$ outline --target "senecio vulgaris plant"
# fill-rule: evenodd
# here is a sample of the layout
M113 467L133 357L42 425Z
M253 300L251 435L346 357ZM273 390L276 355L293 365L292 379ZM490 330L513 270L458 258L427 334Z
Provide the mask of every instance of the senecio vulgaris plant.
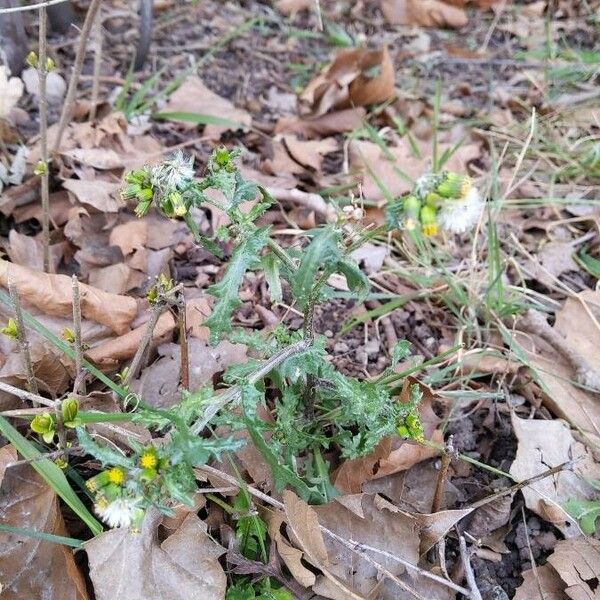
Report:
M350 254L366 240L387 229L403 229L419 235L434 235L439 228L458 232L472 226L481 213L482 201L469 179L454 173L428 174L419 179L410 194L387 205L387 224L378 229L360 228L360 210L342 211L337 221L305 233L311 242L303 249L283 248L270 236L270 228L257 222L274 201L265 188L245 179L234 163L240 152L219 148L211 154L204 177L196 178L192 158L179 153L164 162L126 174L123 198L136 201L135 213L141 218L153 207L167 218L184 219L197 242L222 258L221 242L230 241L233 249L222 279L206 290L216 301L206 322L212 345L223 339L247 345L254 357L246 363L228 367L219 390L207 385L198 390L181 390L181 400L170 409L151 409L138 397L131 418L158 433L154 444L143 446L131 441L129 455L95 441L81 424L76 430L81 449L99 460L104 470L88 480L87 487L93 496L96 512L109 527L138 527L146 510L152 505L168 515L174 503L191 503L196 486L193 468L244 444L234 432L244 430L270 467L277 490L289 485L307 502L325 502L338 493L330 482L326 453L336 450L347 460L371 453L383 437L394 435L421 441L424 433L416 411L423 392L416 382L399 386L392 368L409 354L409 344L401 341L393 351L392 366L375 381L366 381L343 375L328 360L324 337L316 334L313 327L315 307L333 295L327 283L332 274L342 274L358 299L366 297L370 284ZM233 329L232 316L240 304L239 291L247 271L262 272L273 301L282 300L284 291L305 315L302 331L292 331L282 324L269 333ZM215 207L227 213L230 223L207 236L200 232L192 213L195 207ZM49 414L45 423L35 428L48 443L53 435L53 420ZM150 293L153 302L173 286L162 281ZM273 418L267 421L259 417L261 410L269 410ZM69 423L77 425L76 409L71 408ZM217 438L211 433L217 428L231 433Z

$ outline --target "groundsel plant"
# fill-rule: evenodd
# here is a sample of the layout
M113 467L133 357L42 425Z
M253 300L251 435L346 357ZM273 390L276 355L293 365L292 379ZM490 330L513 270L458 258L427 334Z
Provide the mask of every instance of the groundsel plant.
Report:
M242 446L245 438L255 446L271 469L276 489L291 486L306 502L326 502L338 493L330 482L328 458L354 459L372 452L384 437L397 436L422 442L424 433L416 410L422 396L421 385L411 380L400 385L392 369L409 355L409 344L401 341L392 353L390 368L375 381L362 380L340 373L329 360L324 337L314 332L314 309L335 293L327 284L332 274L342 274L357 299L365 298L371 286L353 258L351 252L380 231L362 227L356 211L341 212L337 221L306 232L309 243L302 249L281 247L270 235L270 226L257 222L274 201L265 188L245 179L234 162L240 152L219 148L210 156L204 177L195 178L193 159L179 153L157 165L149 165L125 175L124 198L135 203L134 212L141 218L153 209L169 218L185 220L196 241L228 263L222 278L206 290L215 300L211 314L204 323L210 330L210 340L214 345L223 339L249 346L250 361L227 368L218 386L207 385L197 390L182 389L179 401L169 409L150 408L139 397L126 414L155 433L153 443L142 446L130 440L128 451L105 445L85 431L86 420L70 415L81 449L98 460L102 470L88 481L88 491L93 495L96 513L108 526L137 528L150 505L169 515L175 503L191 503L196 488L194 468ZM412 194L390 205L390 227L420 230L432 236L439 227L456 232L472 226L481 211L481 201L469 179L452 173L421 177ZM305 315L302 329L294 332L282 324L269 333L233 328L234 311L241 305L239 294L245 275L251 270L264 277L272 300L292 304ZM194 216L195 210L216 207L228 214L229 224L211 233L200 231ZM56 424L49 414L34 427L49 442ZM223 243L234 250L225 258ZM229 432L215 438L214 430ZM266 410L273 418L263 419ZM157 288L157 303L162 292Z

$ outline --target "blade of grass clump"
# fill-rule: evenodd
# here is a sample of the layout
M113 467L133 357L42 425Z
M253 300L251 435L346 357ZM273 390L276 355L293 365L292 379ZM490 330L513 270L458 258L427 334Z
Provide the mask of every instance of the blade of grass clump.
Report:
M600 260L593 257L587 253L584 247L580 252L573 255L574 259L587 271L593 276L600 279Z
M75 350L68 343L57 336L47 328L27 311L22 310L23 317L25 324L35 331L71 359L75 361ZM125 399L129 394L129 392L114 382L92 364L84 359L82 364L91 374L117 394L120 398ZM13 307L11 299L4 291L0 290L0 303L12 309Z
M51 460L42 458L42 453L28 440L15 429L5 418L0 416L0 431L24 458L31 461L31 465L45 481L63 500L89 528L95 536L103 531L102 526L88 510L70 485L63 471Z
M83 548L84 542L74 538L56 535L25 528L14 527L3 524L0 523L0 531L31 538L69 546L75 548Z
M206 114L187 112L159 112L152 115L154 119L171 121L188 122L200 125L217 125L242 129L247 126L242 123L225 118L224 118Z

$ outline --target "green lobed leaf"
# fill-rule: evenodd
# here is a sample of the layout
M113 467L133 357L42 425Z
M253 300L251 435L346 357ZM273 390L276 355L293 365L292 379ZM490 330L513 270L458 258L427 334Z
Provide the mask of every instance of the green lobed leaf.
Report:
M232 332L231 318L234 310L242 304L238 297L240 285L246 272L258 262L261 249L266 245L269 238L269 227L264 227L256 230L246 236L238 244L234 250L225 273L221 281L209 287L206 292L216 297L217 301L210 316L205 320L204 325L210 329L211 333L210 340L212 344L216 344L224 333Z
M282 299L282 289L279 270L280 260L273 254L268 254L262 257L261 263L271 298L271 301L276 302L280 302Z
M89 434L82 428L77 428L76 432L81 449L87 454L94 456L104 466L120 466L126 468L132 468L136 465L132 459L106 445L101 445L95 442Z
M565 510L574 518L578 521L583 532L588 535L594 534L596 529L596 521L600 516L600 500L593 501L579 500L570 500L564 504Z

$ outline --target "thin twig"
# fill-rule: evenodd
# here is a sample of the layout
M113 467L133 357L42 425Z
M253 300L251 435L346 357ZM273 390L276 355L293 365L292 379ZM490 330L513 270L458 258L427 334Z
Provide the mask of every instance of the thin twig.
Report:
M69 1L70 0L48 0L48 1L35 4L5 8L0 9L0 15L4 14L8 14L12 13L38 9L47 7Z
M23 361L27 379L27 384L29 391L33 394L38 395L38 388L32 364L30 350L18 293L17 289L11 274L9 272L8 279L8 284L9 292L12 302L16 320L17 328L17 341L20 353Z
M43 397L38 394L29 392L0 381L0 390L13 395L23 400L31 401L34 406L39 406L41 405L53 408L56 402Z
M190 385L189 368L189 351L187 335L186 318L186 302L183 293L180 293L177 303L177 312L179 344L180 348L180 381L182 389L189 390Z
M304 339L283 349L264 362L255 372L248 377L248 384L253 385L262 379L278 366L290 357L307 349L312 343L312 339ZM229 403L237 401L241 398L241 391L238 385L231 388L208 405L204 412L204 415L194 423L190 429L193 434L199 434L218 411Z
M470 557L466 545L465 538L460 534L459 539L460 554L463 566L464 572L470 591L469 595L472 600L482 600L482 597L477 586L472 567L470 563Z
M100 74L102 61L103 42L102 27L102 21L101 12L99 11L94 23L94 62L92 86L91 99L91 105L89 118L90 122L95 120L97 108L99 93Z
M446 448L442 453L441 458L441 464L432 501L431 510L432 514L437 513L440 509L442 505L444 491L447 475L451 460L452 446L451 435Z
M41 176L42 229L43 249L43 269L45 273L50 273L50 220L49 197L49 169L47 135L47 101L46 88L47 66L47 16L46 7L42 5L39 9L38 66L39 96L40 141L41 159L43 166Z
M79 78L83 67L88 38L90 37L90 32L102 0L92 0L87 13L79 38L79 43L65 101L58 126L58 130L55 143L52 151L55 153L59 150L63 134L68 122L71 120Z
M123 386L127 387L136 376L142 364L147 349L151 344L153 337L153 332L166 304L165 298L159 296L153 305L151 314L146 326L143 337L133 358L123 382Z
M82 319L81 314L80 293L77 275L73 275L72 280L73 316L75 363L75 377L73 393L77 395L80 391L84 396L86 392L85 372L83 370L83 348L81 328L81 323Z

